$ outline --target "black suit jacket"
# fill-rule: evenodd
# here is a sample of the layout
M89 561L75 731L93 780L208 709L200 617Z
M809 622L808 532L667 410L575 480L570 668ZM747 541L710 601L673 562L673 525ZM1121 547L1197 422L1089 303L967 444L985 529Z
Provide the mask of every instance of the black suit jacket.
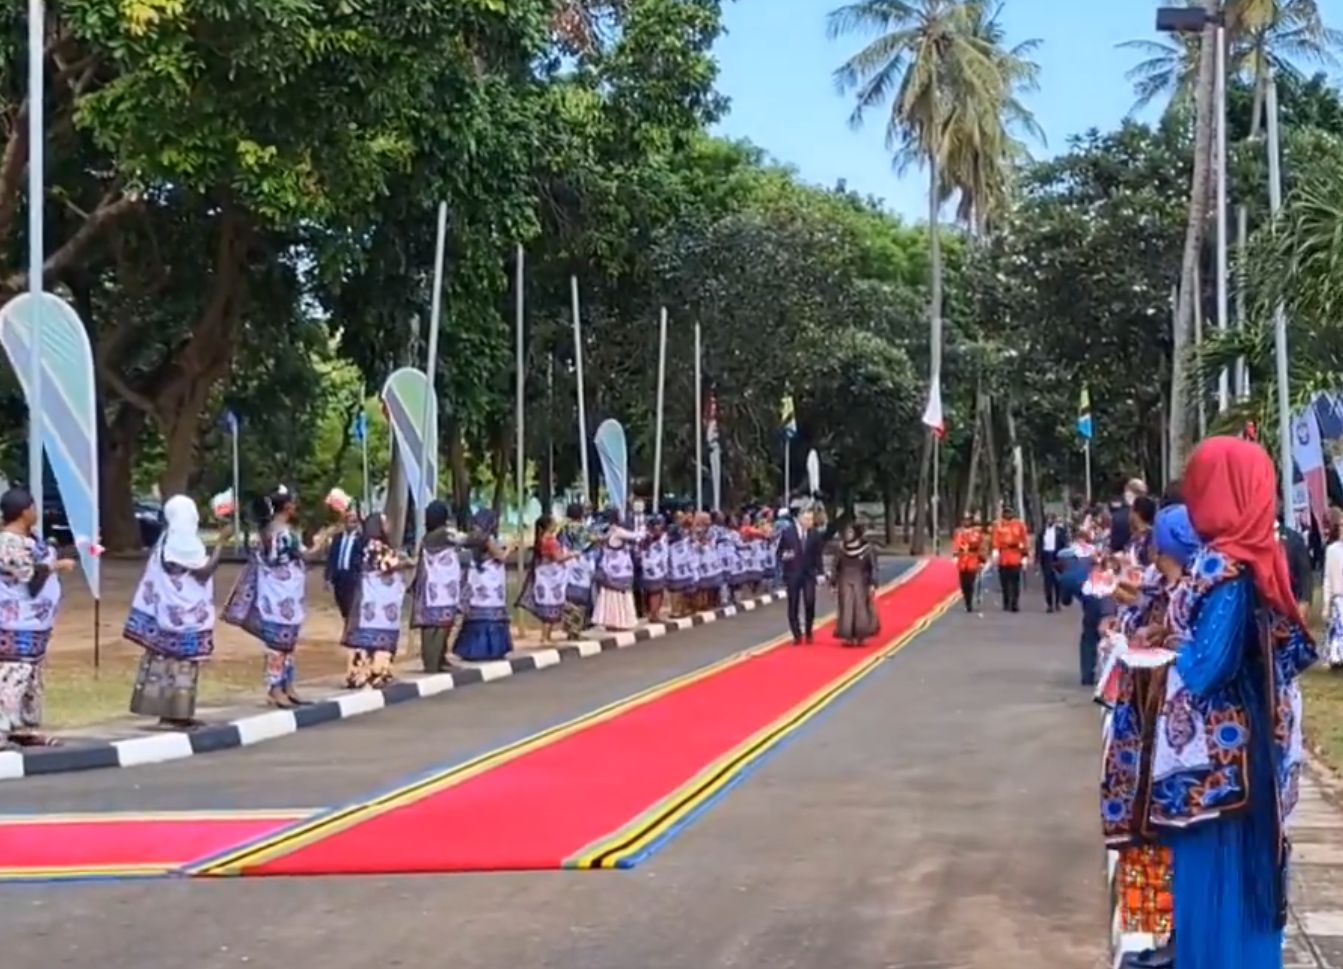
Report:
M813 581L823 572L823 553L826 537L820 528L814 527L808 531L805 539L799 534L798 527L794 522L780 538L779 557L783 575L787 583L799 583L809 580Z
M363 548L362 536L356 533L343 533L335 537L330 543L324 575L324 580L329 584L334 584L337 577L346 574L359 572ZM344 544L348 540L354 543L348 558L348 569L341 570L340 565Z
M1056 561L1059 554L1069 545L1069 533L1067 527L1060 522L1052 526L1047 526L1039 532L1036 538L1035 550L1038 561L1043 564L1047 561ZM1050 552L1045 551L1045 535L1052 528L1056 530L1054 551Z

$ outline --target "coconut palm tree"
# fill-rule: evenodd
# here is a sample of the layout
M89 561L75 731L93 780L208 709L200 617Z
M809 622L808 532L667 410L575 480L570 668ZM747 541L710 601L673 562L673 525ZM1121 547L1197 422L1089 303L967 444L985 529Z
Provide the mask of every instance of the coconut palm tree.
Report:
M1021 102L1021 95L1038 89L1039 65L1030 59L1042 42L1034 38L1008 48L1000 18L1001 7L979 2L970 4L974 34L997 54L997 69L1002 82L998 93L1001 100L996 110L971 110L958 117L956 105L946 127L946 153L941 186L942 202L958 195L957 218L978 237L985 237L993 220L1002 214L1008 204L1013 173L1030 158L1026 138L1043 144L1046 136L1030 110Z
M942 275L938 215L952 125L961 131L977 126L988 129L984 115L998 112L1005 101L1001 51L981 33L985 4L976 0L858 0L834 10L828 17L828 33L832 39L858 33L874 38L834 72L838 89L856 97L850 123L859 126L874 109L886 111L886 140L898 172L913 164L927 164L929 178L930 288L930 338L931 382L940 382L942 339ZM932 435L927 438L916 511L915 552L923 549Z
M1227 0L1226 11L1228 33L1238 53L1235 63L1239 72L1253 77L1255 95L1252 113L1251 136L1257 136L1262 122L1267 80L1270 74L1295 73L1297 64L1305 62L1327 67L1337 66L1336 52L1343 44L1343 33L1325 26L1316 0Z

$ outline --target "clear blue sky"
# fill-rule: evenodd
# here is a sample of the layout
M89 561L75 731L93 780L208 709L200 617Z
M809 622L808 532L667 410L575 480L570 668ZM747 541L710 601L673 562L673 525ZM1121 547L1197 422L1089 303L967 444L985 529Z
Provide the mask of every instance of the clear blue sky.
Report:
M719 88L732 99L731 113L719 126L720 134L752 140L779 161L794 166L805 180L828 186L844 177L851 189L885 198L890 208L915 221L926 218L926 176L914 169L897 179L883 145L882 116L876 113L856 132L846 124L851 102L837 93L830 75L863 41L856 35L831 42L825 36L825 15L841 0L734 0L725 6L726 33L717 46L721 69ZM1037 157L1064 150L1069 136L1097 126L1103 130L1117 124L1129 110L1134 98L1123 74L1135 61L1135 52L1115 48L1122 40L1157 36L1153 28L1157 0L1005 0L1003 19L1011 43L1035 37L1044 42L1036 57L1042 68L1041 87L1027 100L1048 137L1047 145L1032 148ZM1343 29L1343 0L1318 0L1327 24Z

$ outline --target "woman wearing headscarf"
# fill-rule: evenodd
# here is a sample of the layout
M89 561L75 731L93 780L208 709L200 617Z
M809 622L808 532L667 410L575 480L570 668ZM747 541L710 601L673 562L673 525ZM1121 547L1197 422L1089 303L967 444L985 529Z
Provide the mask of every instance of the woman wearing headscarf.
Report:
M393 664L398 647L403 603L407 592L403 572L413 567L413 563L392 546L388 538L384 515L374 513L368 516L363 523L358 583L340 643L349 650L345 684L348 689L367 687L379 688L390 683L393 677Z
M1110 842L1155 836L1171 847L1173 856L1175 963L1181 969L1280 969L1286 909L1287 821L1295 804L1302 753L1299 674L1315 661L1315 650L1292 596L1287 565L1275 534L1276 481L1272 462L1258 444L1232 437L1214 437L1201 443L1189 458L1183 481L1190 522L1204 543L1190 563L1188 579L1173 593L1166 624L1174 659L1123 689L1112 719L1101 797L1103 826Z
M458 536L450 527L450 509L444 501L434 499L425 508L425 535L420 546L412 589L412 612L410 626L420 630L421 657L424 671L428 673L442 672L448 666L447 659L451 630L459 619L462 582L462 570Z
M670 547L663 515L655 514L650 519L640 542L639 555L641 590L644 597L644 611L649 622L661 622L664 597L668 587Z
M0 749L15 746L54 746L57 742L36 732L41 723L44 694L44 662L61 595L57 574L73 570L74 560L59 560L53 547L43 546L32 533L38 521L36 503L27 491L13 487L0 496L0 599Z
M847 646L859 646L879 632L879 619L875 605L876 573L876 556L859 524L853 521L844 528L840 547L835 554L833 566L834 586L838 599L838 614L834 636Z
M566 598L566 563L575 553L567 550L559 543L557 523L551 515L542 515L535 523L532 550L528 573L518 598L518 605L536 617L542 624L541 641L548 644L552 639L555 626L563 616Z
M496 540L496 518L492 511L483 509L474 516L466 545L471 557L465 568L462 606L464 621L453 651L457 656L466 661L500 660L512 650L511 630L506 597L506 564L508 549Z
M585 523L585 506L580 503L571 503L566 510L566 518L559 531L558 540L565 553L565 603L562 610L562 622L566 636L571 639L578 637L587 626L592 606L594 561L596 556L593 533Z
M130 703L130 711L138 715L157 717L164 726L185 727L196 726L195 713L201 663L213 653L216 614L213 579L225 544L232 533L227 525L220 529L213 552L208 552L199 535L199 515L195 501L184 495L173 496L163 506L165 529L149 556L123 631L123 637L144 649Z
M268 702L275 707L285 709L306 704L295 692L296 673L294 655L306 612L305 563L321 561L330 535L341 526L329 526L316 533L312 546L304 545L297 526L298 502L287 489L282 488L260 503L258 517L265 521L258 545L239 577L224 607L223 621L240 627L262 641L266 650L265 672Z
M608 631L623 631L633 629L638 623L633 591L634 579L633 543L639 540L638 534L622 526L618 509L608 509L605 515L606 529L602 538L595 576L596 594L593 623Z

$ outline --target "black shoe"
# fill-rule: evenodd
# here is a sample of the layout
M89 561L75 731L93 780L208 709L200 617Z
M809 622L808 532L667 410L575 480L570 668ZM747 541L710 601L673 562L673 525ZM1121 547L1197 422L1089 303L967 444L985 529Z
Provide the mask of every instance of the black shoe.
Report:
M806 644L810 645L814 643L813 634L810 632L806 634L805 639Z
M796 646L801 645L802 641L801 636L794 635L792 641L792 645Z
M1174 965L1174 946L1168 945L1158 949L1151 949L1129 954L1121 964L1124 969L1171 969Z

